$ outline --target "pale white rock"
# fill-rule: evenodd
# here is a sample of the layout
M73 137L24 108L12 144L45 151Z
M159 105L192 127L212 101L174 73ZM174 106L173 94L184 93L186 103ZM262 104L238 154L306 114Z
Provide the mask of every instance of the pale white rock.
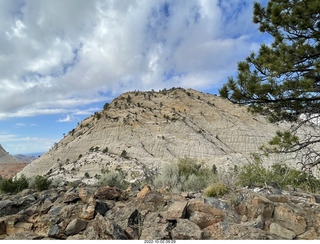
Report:
M23 169L18 175L24 174L28 177L36 175L47 175L53 178L61 177L70 181L81 179L85 182L92 183L107 170L118 169L128 173L128 180L134 181L143 177L142 170L144 166L154 171L160 171L164 164L185 157L193 158L201 162L205 162L210 168L214 163L219 170L227 170L235 165L240 166L252 160L251 154L259 152L259 147L270 140L274 136L276 131L287 129L289 125L285 124L271 124L265 117L249 113L246 106L239 106L215 95L207 94L189 89L172 89L165 92L136 92L124 93L110 103L109 108L89 117L80 123L74 130L69 132L55 147ZM296 161L287 156L273 155L263 161L267 166L277 162L286 162L296 166ZM127 152L128 159L121 156L123 150ZM89 178L84 177L85 173L89 173ZM107 147L109 152L102 152Z

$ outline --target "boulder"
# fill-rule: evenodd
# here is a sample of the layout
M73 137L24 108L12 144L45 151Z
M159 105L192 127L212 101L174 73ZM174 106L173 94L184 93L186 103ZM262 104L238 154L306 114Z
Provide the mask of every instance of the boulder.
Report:
M4 216L11 215L15 214L19 212L19 209L18 204L11 200L1 200L0 203L0 217Z
M58 238L60 237L59 232L60 234L60 229L58 225L56 224L52 226L51 226L48 232L48 236L51 237Z
M89 237L89 239L104 240L127 240L127 236L125 234L123 230L120 226L113 222L112 222L106 218L105 218L98 213L95 218L91 221L90 226L91 228L85 230L84 235Z
M144 198L145 197L147 193L151 192L151 188L150 187L146 185L146 186L143 187L143 188L137 195L138 198Z
M223 218L219 216L207 214L207 213L197 211L193 211L195 212L192 212L189 218L190 221L196 224L202 229L207 227L215 223L219 222L223 220Z
M123 191L116 187L105 186L107 187L102 187L97 190L94 195L95 195L96 198L100 200L118 200L121 196L123 193Z
M199 226L186 219L178 219L177 222L176 226L173 230L172 228L171 234L172 238L176 240L201 240L203 236L203 232L201 230Z
M110 209L108 205L104 202L100 200L96 200L95 210L95 214L99 213L100 214L103 216L104 216L106 212Z
M294 232L285 228L280 225L276 223L272 223L270 226L270 233L277 235L285 239L292 240L296 236Z
M75 219L71 221L68 225L65 230L66 235L73 235L77 234L81 231L85 229L87 225L87 222L83 220L79 219Z
M219 198L211 197L206 197L208 198L204 198L204 203L214 207L221 210L228 210L230 207L228 203L224 201L217 199Z
M319 241L320 237L319 234L317 232L315 227L310 227L310 229L309 229L304 233L296 237L297 240L316 240L318 239Z
M194 201L196 202L190 202L188 206L188 213L190 221L191 221L196 224L201 228L206 228L206 227L218 222L222 221L224 219L223 212L220 210L209 205L203 203L199 201Z
M80 198L78 194L74 193L69 193L65 195L63 199L63 202L68 204L72 203L76 203L79 199L80 201Z
M172 226L169 222L168 222L158 213L151 213L146 216L146 217L143 223L143 227L141 233L140 239L143 240L169 240L170 238L170 232L169 232Z
M274 209L274 205L275 206L273 202L262 196L255 196L247 205L247 214L246 214L249 219L255 219L260 215L264 216L263 217L263 218L268 219L272 217Z
M188 201L175 201L174 203L170 205L167 211L167 216L165 217L169 220L175 220L179 218L185 218Z
M87 204L83 207L81 215L80 215L82 219L89 220L93 219L95 217L96 201L94 197L92 196L91 195L90 199L89 199Z
M94 190L87 188L78 188L79 196L82 202L84 203L88 203L88 201L91 196L92 195L94 194Z
M292 231L297 235L299 235L305 232L307 227L307 224L305 218L294 213L293 210L289 211L288 209L283 206L280 205L275 208L274 212L274 216L273 216L276 222L283 227Z

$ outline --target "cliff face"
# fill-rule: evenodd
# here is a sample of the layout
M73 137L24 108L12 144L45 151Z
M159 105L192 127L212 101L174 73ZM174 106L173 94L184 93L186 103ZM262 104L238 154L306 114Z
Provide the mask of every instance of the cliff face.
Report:
M154 171L159 170L165 162L173 161L185 157L195 158L206 163L210 166L214 164L219 168L227 169L236 165L240 166L252 159L250 154L258 152L258 148L272 138L277 130L285 130L290 125L282 124L278 125L269 123L265 117L249 113L246 106L239 106L217 96L203 93L189 89L172 89L158 92L133 92L125 93L115 99L101 111L86 119L61 140L55 147L23 169L21 173L29 177L35 175L48 175L53 177L60 176L69 180L82 178L86 172L91 176L100 175L107 170L119 168L128 173L128 178L133 180L142 177L142 170L145 166ZM295 162L287 158L277 155L265 161L266 165L287 160L295 166Z

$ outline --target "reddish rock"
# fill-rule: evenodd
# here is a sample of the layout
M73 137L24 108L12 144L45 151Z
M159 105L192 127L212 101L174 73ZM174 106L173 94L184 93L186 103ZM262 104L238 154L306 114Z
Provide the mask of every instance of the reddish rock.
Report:
M123 193L123 191L116 187L113 187L107 186L105 187L99 188L94 194L97 199L102 200L118 200L121 196Z
M138 198L144 198L150 191L151 193L151 188L150 187L146 185L146 186L143 187L143 188L137 195Z
M263 218L268 219L272 217L274 209L274 203L266 198L261 196L256 196L258 197L254 197L247 205L247 214L246 214L249 219L255 219L260 215L264 216L263 217Z
M89 220L93 219L95 215L96 201L94 197L92 196L88 199L88 203L83 207L82 212L80 217L83 219L88 220Z
M300 235L306 231L307 225L305 218L294 213L295 212L290 211L283 206L277 206L274 211L274 217L275 221L283 227L290 230L294 231L295 235Z
M94 194L95 193L85 188L80 188L78 189L79 195L79 196L82 202L84 203L88 203L88 201L90 197L90 196Z
M203 212L195 211L194 211L189 218L190 221L196 224L202 229L207 227L215 223L219 222L223 220L223 216L211 215Z

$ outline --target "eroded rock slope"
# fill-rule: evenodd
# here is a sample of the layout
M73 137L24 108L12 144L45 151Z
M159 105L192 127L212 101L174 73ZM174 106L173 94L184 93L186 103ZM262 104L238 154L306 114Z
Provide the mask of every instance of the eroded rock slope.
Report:
M157 92L129 92L121 95L115 99L101 111L94 114L86 119L64 137L55 147L23 169L19 175L23 174L28 177L36 175L47 175L51 177L57 176L68 179L68 181L84 178L84 174L90 177L84 181L92 181L108 170L119 168L128 174L128 180L143 178L142 169L146 167L154 171L160 170L164 163L176 160L185 157L193 158L206 163L210 166L214 164L219 168L227 169L232 168L235 164L239 166L251 160L251 154L258 152L258 148L272 138L277 130L283 130L289 127L285 124L271 124L265 117L248 113L247 107L236 105L218 96L204 93L189 89L173 89ZM267 159L266 164L288 160L287 158L276 155ZM296 162L291 161L294 167Z

